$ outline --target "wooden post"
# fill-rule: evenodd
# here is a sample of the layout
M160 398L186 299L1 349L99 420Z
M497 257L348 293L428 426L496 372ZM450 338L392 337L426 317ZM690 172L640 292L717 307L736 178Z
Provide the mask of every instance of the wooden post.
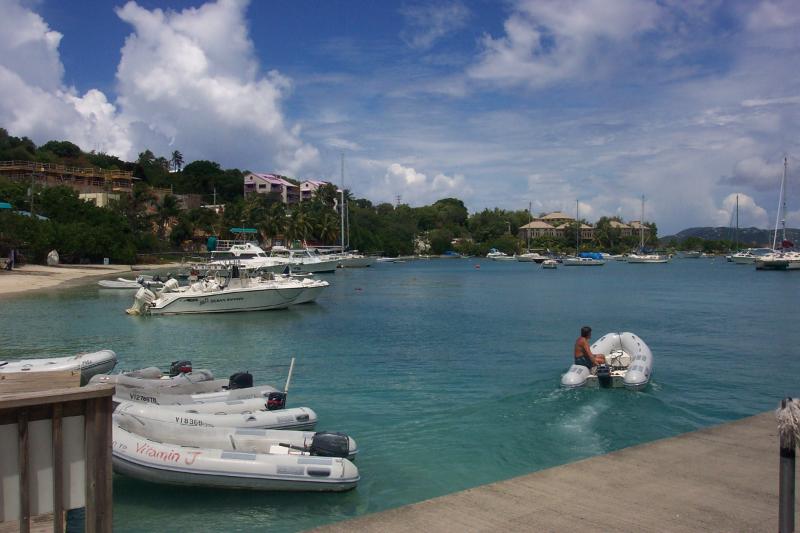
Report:
M112 506L113 502L112 493L111 445L112 437L111 414L113 410L111 395L87 401L85 420L86 472L86 533L110 532L112 528Z
M791 412L798 407L793 404L792 397L783 399L778 410L780 450L779 477L779 533L793 533L795 525L794 521L795 509L795 484L796 440L795 435L798 430L796 414Z
M28 533L30 529L29 471L28 430L28 413L27 409L21 409L18 414L18 459L20 500L20 518L19 523L20 533Z
M53 497L54 533L62 533L65 529L64 513L63 468L63 430L62 422L63 406L60 404L53 404L52 423L52 443L53 465Z

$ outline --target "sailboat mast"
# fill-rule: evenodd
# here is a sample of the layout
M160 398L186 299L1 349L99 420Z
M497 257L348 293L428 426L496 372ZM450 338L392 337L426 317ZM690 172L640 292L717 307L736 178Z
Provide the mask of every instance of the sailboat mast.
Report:
M575 254L577 258L579 256L580 238L580 229L579 206L579 200L576 200L576 254Z
M787 159L785 156L784 161L784 170L781 182L779 197L778 214L777 214L772 246L773 250L777 250L777 243L778 229L780 224L783 223L783 230L782 239L786 241L785 232L785 210L786 206L785 197L785 189L787 169Z
M531 229L532 228L528 227L527 234L527 252L530 252L530 237ZM532 221L532 216L531 212L532 206L532 202L529 202L529 210L528 208L529 216L529 225Z
M341 215L340 236L341 251L343 254L345 247L345 234L344 230L345 222L344 199L344 156L342 152L341 157L341 167L340 171L341 175L341 181L342 185L341 190L341 200L340 211Z
M645 198L642 194L641 210L640 231L640 252L643 252L644 248L644 204Z
M735 238L735 248L738 253L738 242L739 220L739 196L737 193L736 198L736 215Z

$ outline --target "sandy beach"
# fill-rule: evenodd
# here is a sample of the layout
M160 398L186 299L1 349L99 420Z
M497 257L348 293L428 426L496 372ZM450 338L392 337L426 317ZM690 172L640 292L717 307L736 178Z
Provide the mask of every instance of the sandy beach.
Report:
M57 266L29 265L20 266L12 271L0 271L0 297L8 295L17 295L33 291L61 288L83 284L109 276L134 277L139 274L128 274L134 271L176 268L180 264L155 265L61 265Z

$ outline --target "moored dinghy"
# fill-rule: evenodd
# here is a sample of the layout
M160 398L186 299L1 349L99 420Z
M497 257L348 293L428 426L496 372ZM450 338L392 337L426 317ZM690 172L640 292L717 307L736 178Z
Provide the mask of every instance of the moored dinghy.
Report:
M311 491L342 491L354 488L360 480L357 467L347 459L339 457L315 457L300 453L290 454L288 448L277 446L270 449L276 453L253 453L207 448L190 447L153 441L114 425L113 429L112 458L114 471L141 480L158 483L225 488L262 490Z
M576 388L585 386L594 387L623 387L634 390L639 390L645 387L649 382L652 374L653 364L653 356L647 344L636 335L630 332L610 333L603 336L590 346L593 353L606 355L606 364L597 366L594 374L585 366L573 364L561 379L561 385L568 388Z
M81 374L81 383L86 383L94 376L111 371L117 363L117 357L115 351L105 349L94 352L82 353L72 356L55 358L27 359L12 361L0 361L0 373L21 372L39 372L79 370Z

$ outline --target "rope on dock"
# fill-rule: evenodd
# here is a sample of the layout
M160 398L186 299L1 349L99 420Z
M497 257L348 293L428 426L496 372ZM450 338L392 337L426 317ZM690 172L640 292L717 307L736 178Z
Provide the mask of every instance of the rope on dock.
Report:
M787 398L781 402L780 406L776 410L776 416L781 443L781 447L786 448L794 447L795 443L800 443L800 399L793 399Z

